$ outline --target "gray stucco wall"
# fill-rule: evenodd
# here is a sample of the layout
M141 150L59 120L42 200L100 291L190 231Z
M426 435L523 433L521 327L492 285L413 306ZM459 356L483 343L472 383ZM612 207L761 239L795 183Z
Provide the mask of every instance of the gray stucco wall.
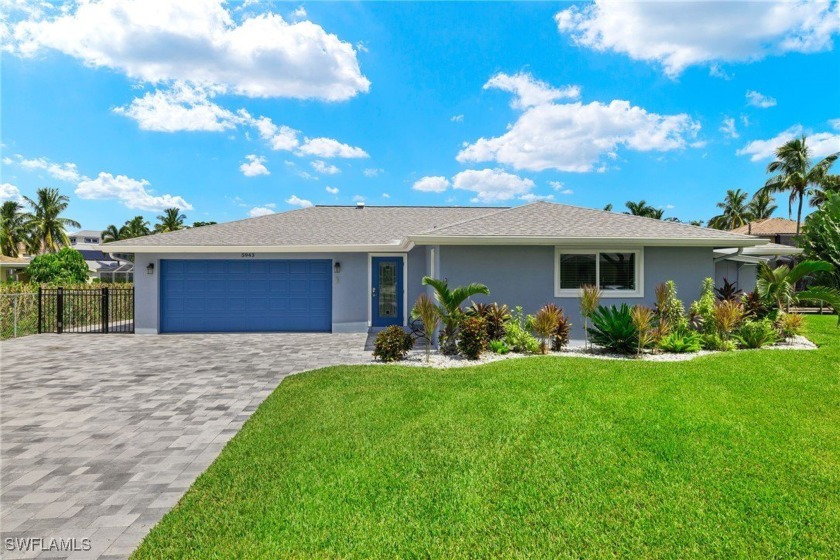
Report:
M553 302L560 306L573 323L572 338L583 338L583 323L579 310L578 299L572 297L554 298L554 246L442 246L438 249L440 262L439 277L447 279L451 287L477 281L486 284L490 290L490 296L476 296L476 301L504 303L511 307L521 305L526 313L533 313L547 303ZM712 248L681 248L647 247L644 251L644 296L632 298L604 298L601 304L610 305L623 303L653 305L655 300L654 289L657 284L669 280L676 282L678 294L686 306L699 297L703 279L715 275Z
M341 273L333 275L333 305L332 326L333 332L366 332L369 325L370 299L369 278L369 255L365 253L258 253L253 259L328 259L341 264ZM157 333L159 326L159 276L161 259L220 259L241 260L241 253L198 254L194 253L175 253L171 254L137 254L135 261L135 331L141 334ZM408 253L408 275L405 280L405 288L408 293L406 316L408 315L415 299L423 289L421 285L422 276L427 275L426 247L418 247ZM145 268L151 261L155 266L154 274L148 275Z
M757 265L726 260L722 260L715 263L715 278L716 286L722 286L725 278L731 282L737 282L737 287L745 292L752 292L755 288L757 273Z

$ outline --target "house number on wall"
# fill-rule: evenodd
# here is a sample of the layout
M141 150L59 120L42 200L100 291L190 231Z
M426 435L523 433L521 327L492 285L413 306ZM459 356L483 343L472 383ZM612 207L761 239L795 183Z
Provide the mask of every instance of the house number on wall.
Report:
M255 253L249 253L251 252L245 253L244 252L240 254L242 258L253 258L255 257Z

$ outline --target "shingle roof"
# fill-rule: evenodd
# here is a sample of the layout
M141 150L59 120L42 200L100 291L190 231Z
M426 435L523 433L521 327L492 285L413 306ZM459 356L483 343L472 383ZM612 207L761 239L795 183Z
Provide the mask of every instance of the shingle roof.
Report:
M99 238L103 232L94 230L80 230L76 232L68 234L68 237L94 237Z
M756 238L724 231L685 224L567 205L544 202L537 202L532 204L501 210L432 231L426 231L423 235L438 237L476 237L480 236L499 237L593 239L643 239L703 240L727 242L742 241L755 241Z
M241 247L246 246L331 246L354 245L400 245L409 234L422 232L493 212L499 208L455 207L423 207L367 206L362 209L350 206L317 206L308 208L220 224L205 226L104 244L103 248L108 251L156 246L164 247L221 246Z
M730 231L734 233L757 235L772 235L781 234L796 235L796 221L782 218L769 218L767 219L755 221Z
M122 250L132 252L176 251L180 248L222 249L226 248L269 247L278 250L312 247L316 248L391 247L405 246L409 240L427 244L441 238L484 238L489 241L499 238L535 238L556 240L601 239L636 241L694 241L698 244L725 246L748 246L767 242L757 238L723 231L591 209L544 202L538 202L513 208L433 207L368 206L364 208L333 206L319 206L249 219L114 242L102 245L105 251Z

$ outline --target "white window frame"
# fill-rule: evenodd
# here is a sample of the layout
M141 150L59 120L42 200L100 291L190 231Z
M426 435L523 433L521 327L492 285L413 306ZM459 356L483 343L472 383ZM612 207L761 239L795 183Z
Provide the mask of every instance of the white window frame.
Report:
M580 297L580 289L561 289L560 256L564 254L580 254L595 255L596 269L595 273L596 283L600 286L600 253L634 253L636 265L635 270L635 290L601 290L602 298L644 298L644 248L630 249L626 248L602 249L583 249L560 247L555 247L554 268L554 277L555 281L554 290L555 297Z

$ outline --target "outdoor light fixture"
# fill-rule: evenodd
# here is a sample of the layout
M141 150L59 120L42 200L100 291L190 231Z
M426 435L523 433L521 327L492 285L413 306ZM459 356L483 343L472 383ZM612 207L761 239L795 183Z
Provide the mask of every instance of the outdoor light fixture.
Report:
M146 269L148 275L152 275L154 272L154 263L149 263L146 268Z
M339 274L341 270L341 266L340 262L335 262L334 265L334 272L335 274Z

